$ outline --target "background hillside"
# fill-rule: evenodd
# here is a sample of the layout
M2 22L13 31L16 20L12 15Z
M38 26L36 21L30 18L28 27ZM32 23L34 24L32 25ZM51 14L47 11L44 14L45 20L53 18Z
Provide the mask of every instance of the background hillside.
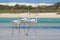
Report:
M30 12L34 13L47 12L60 12L60 2L58 2L54 4L50 4L42 3L38 4L26 3L0 3L0 13L19 13Z

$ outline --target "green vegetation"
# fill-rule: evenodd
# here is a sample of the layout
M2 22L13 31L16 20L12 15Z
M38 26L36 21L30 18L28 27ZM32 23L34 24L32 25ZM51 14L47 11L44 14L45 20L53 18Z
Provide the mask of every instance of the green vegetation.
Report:
M58 3L54 3L56 4L54 5L56 9L60 9L60 2L56 2Z
M57 15L60 15L60 12L58 12Z
M60 12L60 2L55 3L54 5L50 6L42 6L34 7L30 6L20 5L17 4L14 6L2 5L0 5L0 13L19 13L30 12L35 13L46 12ZM58 14L59 14L60 13L58 13Z

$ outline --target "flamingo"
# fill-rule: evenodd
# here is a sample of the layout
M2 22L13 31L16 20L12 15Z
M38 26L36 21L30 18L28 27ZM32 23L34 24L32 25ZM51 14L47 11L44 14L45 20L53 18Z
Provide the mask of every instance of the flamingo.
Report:
M25 18L20 19L22 20L17 19L19 20L14 20L11 22L15 25L19 25L20 23L24 23L25 26L25 23L29 23L30 25L36 23L37 23L37 18L33 19ZM26 34L27 36L30 29L30 26L29 29L28 29ZM12 34L13 36L13 32L14 28L13 26ZM25 31L24 32L25 34Z
M14 24L18 24L19 21L17 20L13 20L12 23Z
M26 18L22 18L21 21L21 23L25 23L29 20Z
M13 25L14 25L12 29L12 36L13 36L14 27L15 25L18 26L20 24L20 20L19 19L18 20L14 20L12 22ZM19 33L20 33L20 29L19 29ZM20 28L20 27L19 27Z
M14 25L20 25L20 23L24 23L25 26L25 24L28 20L27 18L22 18L21 20L19 19L18 20L14 20L12 21L12 24L14 24ZM13 35L14 27L12 28L12 35ZM19 33L20 33L20 29L19 29ZM24 31L25 34L25 31ZM20 28L20 27L19 27Z
M37 18L33 19L28 20L28 22L30 25L31 27L32 24L37 23ZM30 29L30 26L29 28L26 33L27 36ZM36 32L36 31L35 30L35 32Z
M25 24L26 23L28 22L28 18L22 18L21 21L21 23L23 23L25 29ZM25 31L24 29L24 34L25 32Z

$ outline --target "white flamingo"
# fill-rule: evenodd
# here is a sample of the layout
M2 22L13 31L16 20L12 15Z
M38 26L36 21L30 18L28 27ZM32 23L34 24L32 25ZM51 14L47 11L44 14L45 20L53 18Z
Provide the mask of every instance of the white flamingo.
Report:
M14 24L18 24L19 21L17 20L13 20L12 23Z
M12 36L13 36L14 27L15 25L18 26L20 23L19 19L18 20L14 20L12 22L13 25L14 25L12 29ZM20 29L19 29L19 33L20 33ZM20 28L20 27L19 27Z
M24 27L25 25L25 23L29 20L27 18L23 18L20 20L21 19L15 20L14 21L13 19L12 24L16 25L20 25L20 23L24 23ZM14 27L13 25L12 31L12 35L13 35ZM20 34L20 30L19 28L19 32ZM20 26L19 27L20 29ZM25 32L24 31L24 33L25 33Z
M21 21L21 23L25 23L29 20L26 18L22 18Z
M25 23L29 23L30 25L36 23L37 22L37 18L33 19L29 20L31 19L26 18L22 18L20 21L20 19L16 20L14 20L11 22L15 25L19 25L20 23L24 23L24 27L25 25ZM27 36L30 29L30 26L29 29L28 29L26 34ZM13 36L13 32L14 28L13 26L12 34ZM24 31L24 33L25 33L25 32Z
M25 24L26 23L28 22L28 18L22 18L21 21L21 23L23 23L25 29ZM24 29L24 34L25 32L25 31Z
M27 20L29 21L27 22L31 25L29 26L34 25L32 24L37 23L37 17L34 19ZM26 33L27 37L28 35L28 33L30 29L30 26L29 28ZM35 30L35 32L36 32L36 31Z

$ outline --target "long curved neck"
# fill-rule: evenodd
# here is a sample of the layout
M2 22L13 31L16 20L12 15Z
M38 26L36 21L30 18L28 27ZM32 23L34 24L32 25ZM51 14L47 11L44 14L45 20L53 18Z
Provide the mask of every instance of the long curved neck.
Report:
M18 22L20 20L18 17Z
M37 18L35 18L35 22L37 22Z
M21 20L20 22L20 18L18 18L18 24L20 24Z
M35 20L37 23L37 14Z
M29 21L30 17L29 13L28 12L27 18Z

